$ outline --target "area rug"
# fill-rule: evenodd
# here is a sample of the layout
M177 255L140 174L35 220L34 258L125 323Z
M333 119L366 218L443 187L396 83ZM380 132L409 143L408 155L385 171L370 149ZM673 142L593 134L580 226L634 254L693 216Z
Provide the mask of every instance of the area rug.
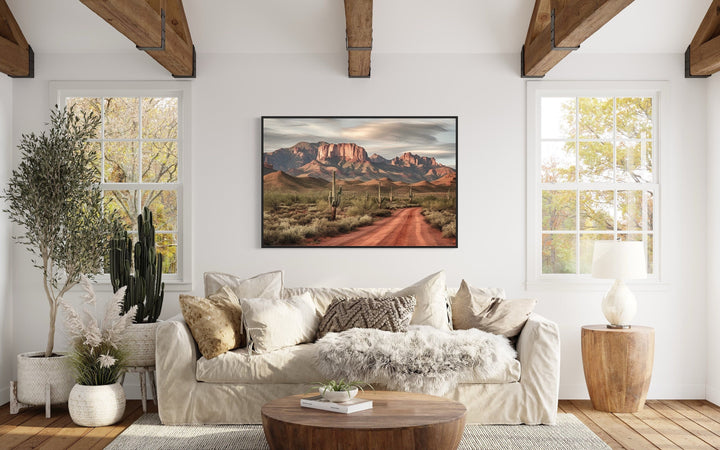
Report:
M241 449L245 450L268 449L261 425L166 426L161 425L157 414L146 414L121 433L106 449L118 450L155 449ZM572 414L559 414L556 426L466 425L459 450L491 449L578 450L610 449L607 445Z

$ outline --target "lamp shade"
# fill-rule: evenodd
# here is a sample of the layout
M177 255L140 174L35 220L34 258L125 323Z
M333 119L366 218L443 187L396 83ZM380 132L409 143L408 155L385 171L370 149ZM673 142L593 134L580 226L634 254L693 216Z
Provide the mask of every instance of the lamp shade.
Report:
M644 244L642 241L595 241L593 256L592 271L593 278L600 278L624 280L646 278L647 274Z

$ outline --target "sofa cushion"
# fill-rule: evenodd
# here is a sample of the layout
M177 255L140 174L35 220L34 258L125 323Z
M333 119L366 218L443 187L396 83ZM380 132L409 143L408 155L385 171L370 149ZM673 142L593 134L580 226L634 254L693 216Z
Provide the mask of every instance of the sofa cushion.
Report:
M219 272L206 272L204 275L204 292L205 298L216 292L224 286L228 286L235 294L239 298L277 298L281 297L283 286L283 275L282 271L275 271L257 275L247 279L237 276Z
M536 303L536 299L514 299L510 300L494 297L482 289L471 287L464 279L452 303L453 316L453 324L455 329L466 329L475 328L495 334L501 334L510 338L517 336L521 331Z
M414 296L416 300L415 310L411 322L412 325L427 325L444 330L449 330L451 329L447 307L447 300L445 296L446 284L446 276L444 271L440 271L425 278L412 285L393 293L393 296Z
M245 383L254 384L313 383L323 380L316 368L315 359L316 352L315 344L301 344L261 354L250 354L242 349L231 351L212 359L200 358L197 362L196 377L198 381L217 383L227 383L238 384Z
M242 313L238 300L228 288L223 288L209 298L196 297L180 294L179 301L182 313L185 320L188 325L201 353L206 357L210 359L229 350L244 346L245 338L241 323Z
M203 357L197 361L196 370L196 379L202 382L235 384L286 384L315 383L324 379L317 369L316 359L317 351L317 344L302 344L260 354L249 354L243 348L227 352L209 360ZM501 374L488 379L482 379L470 375L466 378L461 378L460 383L483 383L494 384L518 382L520 378L520 364L518 360L512 360Z
M310 294L315 304L316 308L321 315L325 313L332 301L338 298L352 298L356 297L373 298L387 297L394 290L386 288L342 288L320 287L300 287L298 288L285 288L283 292L283 297L290 297L306 293Z
M314 341L320 318L310 295L306 293L285 299L245 298L240 299L240 306L243 312L242 321L247 334L249 348L258 353L266 352L281 348Z
M321 338L330 332L340 332L355 328L373 328L395 332L403 332L407 331L415 306L416 300L411 296L405 297L334 299L330 306L321 320L318 328L317 339Z

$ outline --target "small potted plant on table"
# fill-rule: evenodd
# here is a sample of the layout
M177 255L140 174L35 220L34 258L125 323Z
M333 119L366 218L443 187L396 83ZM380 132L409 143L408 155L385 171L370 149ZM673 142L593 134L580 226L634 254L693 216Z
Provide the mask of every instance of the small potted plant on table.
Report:
M351 400L357 395L360 390L364 391L363 386L373 387L370 384L357 381L347 381L342 379L340 380L331 380L317 384L319 393L327 400L331 402L343 402Z

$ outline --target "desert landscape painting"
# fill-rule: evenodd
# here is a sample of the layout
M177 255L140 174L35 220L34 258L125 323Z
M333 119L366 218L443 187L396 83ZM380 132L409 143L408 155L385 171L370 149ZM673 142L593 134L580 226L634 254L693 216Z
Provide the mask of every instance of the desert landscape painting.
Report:
M262 117L262 247L457 247L457 117Z

